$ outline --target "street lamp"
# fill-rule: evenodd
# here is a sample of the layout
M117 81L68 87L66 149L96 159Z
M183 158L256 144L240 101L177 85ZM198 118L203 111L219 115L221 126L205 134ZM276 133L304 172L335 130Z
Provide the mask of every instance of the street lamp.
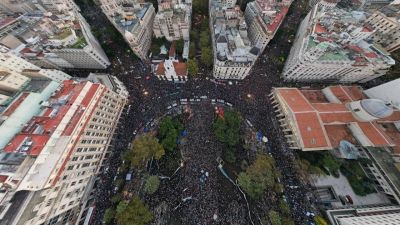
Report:
M247 95L248 98L251 98L252 96L249 92Z
M143 93L146 97L148 95L148 91L144 91Z

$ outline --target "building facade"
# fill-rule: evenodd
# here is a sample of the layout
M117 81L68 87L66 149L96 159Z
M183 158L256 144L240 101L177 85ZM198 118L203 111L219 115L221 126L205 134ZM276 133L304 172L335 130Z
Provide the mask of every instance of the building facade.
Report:
M396 4L390 4L378 10L374 11L374 13L367 18L366 22L373 27L375 31L371 37L378 43L383 46L383 48L389 52L392 52L400 49L400 4L394 5Z
M369 147L387 147L395 154L400 154L400 140L399 136L400 132L396 129L397 125L400 120L400 111L387 102L381 99L370 99L365 96L360 88L355 86L342 86L330 86L320 90L316 89L275 88L270 95L276 113L290 148L304 151L327 150L332 150L338 148L342 140L358 146Z
M5 224L74 224L82 224L86 217L87 208L91 206L93 186L107 152L109 145L123 108L127 99L114 92L104 85L91 83L87 81L77 82L70 80L64 82L52 95L48 101L42 102L41 114L34 116L12 140L5 146L0 154L0 174L1 180L0 187L2 191L0 195L1 214L0 223Z
M185 40L189 40L191 23L191 17L192 7L191 2L187 3L182 3L182 1L174 0L165 1L163 0L158 0L159 10L156 15L154 20L153 27L153 31L156 38L165 37L168 41L172 41L181 39Z
M371 207L359 208L339 209L329 210L327 211L328 217L332 225L361 225L370 224L381 225L385 225L400 224L400 207L396 206L382 206L380 207Z
M348 11L343 9L335 8L327 10L325 6L317 4L308 14L299 27L294 43L285 64L282 74L284 79L290 81L311 82L315 81L322 82L338 82L342 83L361 82L366 82L376 78L385 74L388 70L395 62L386 51L379 46L369 40L374 31L374 29L365 23L366 18L364 12L354 11Z
M133 51L141 60L148 60L148 54L151 44L153 33L153 24L155 16L155 9L151 3L142 3L132 0L125 1L121 0L114 0L110 1L106 0L100 0L99 2L102 10L109 20L122 35Z
M291 2L290 0L278 1L256 0L247 4L245 12L245 19L248 26L249 27L248 32L249 37L253 45L259 47L261 54L269 42L274 36L284 19L288 11Z
M213 72L213 76L218 79L236 79L240 80L245 78L249 73L256 60L259 53L260 49L252 45L248 35L248 28L239 6L231 7L236 1L214 0L210 2L210 18L211 36L213 48L214 61Z

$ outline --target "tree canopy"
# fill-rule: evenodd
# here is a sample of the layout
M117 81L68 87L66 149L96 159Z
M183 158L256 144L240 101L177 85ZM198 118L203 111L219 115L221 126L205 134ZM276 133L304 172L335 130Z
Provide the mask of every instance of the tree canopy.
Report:
M272 225L281 225L282 223L281 224L281 219L279 213L273 210L270 210L268 214L270 221Z
M279 177L279 173L276 172L274 168L275 163L274 159L270 156L263 154L257 154L256 159L253 164L248 167L245 172L241 172L238 177L238 183L243 189L252 199L256 199L260 198L266 189L274 186L275 180Z
M118 224L123 225L145 225L152 221L154 217L152 213L150 211L147 205L144 204L139 197L135 196L134 196L130 202L122 201L118 204L116 211L116 219Z
M165 150L170 151L174 150L176 148L177 144L176 142L180 132L183 130L183 125L176 119L172 119L171 117L167 116L161 121L159 131L159 137L161 141L161 144Z
M193 59L189 59L187 62L188 74L191 75L196 75L198 73L199 69L197 63L197 61Z
M115 209L111 208L107 208L105 211L103 218L103 222L106 224L110 224L113 220L115 216L116 212Z
M213 62L213 55L212 51L210 47L203 47L201 50L201 63L208 67L212 66Z
M152 175L154 176L149 176L146 180L144 186L144 191L149 194L151 194L155 193L158 189L160 184L160 180L158 176L156 176Z
M240 136L240 128L241 118L239 114L239 113L232 111L226 111L224 114L224 118L219 118L214 122L213 127L214 133L219 141L225 143L229 146L234 146L239 142Z
M126 159L130 161L132 166L137 167L143 167L146 163L149 160L154 157L158 161L165 153L163 146L159 144L158 139L154 137L150 134L145 134L140 136L139 136L133 141L133 145L132 150L128 151L125 156L125 160Z

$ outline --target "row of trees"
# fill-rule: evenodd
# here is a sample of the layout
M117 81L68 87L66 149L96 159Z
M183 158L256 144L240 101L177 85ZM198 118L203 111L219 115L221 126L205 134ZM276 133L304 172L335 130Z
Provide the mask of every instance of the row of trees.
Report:
M266 190L272 188L277 192L281 192L283 188L280 183L275 181L280 177L280 173L275 169L275 161L271 156L264 154L260 153L256 155L256 160L243 172L239 173L237 180L242 189L249 195L251 199L255 200L260 199Z
M232 111L226 111L223 118L219 116L215 122L214 121L213 128L214 134L218 140L226 145L226 147L224 150L224 159L229 162L233 164L236 160L235 153L235 146L239 143L240 137L240 131L241 117L239 113Z

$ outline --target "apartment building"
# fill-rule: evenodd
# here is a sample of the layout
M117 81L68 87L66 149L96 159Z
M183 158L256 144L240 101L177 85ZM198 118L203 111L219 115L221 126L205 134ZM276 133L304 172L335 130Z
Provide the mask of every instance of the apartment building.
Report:
M27 77L34 79L49 79L57 82L61 82L65 80L71 79L71 76L59 70L53 69L43 69L11 53L0 53L0 65L6 68L11 71L19 73Z
M247 4L245 12L245 19L248 26L248 35L253 45L260 49L260 53L262 53L269 42L273 38L284 19L287 13L291 3L291 0L278 1L272 0L256 0Z
M180 40L178 39L189 40L190 35L191 19L192 6L190 1L184 3L180 0L158 0L159 10L154 18L153 31L156 38L165 37L169 41Z
M29 84L30 80L28 77L22 75L15 72L11 71L4 67L3 68L0 64L0 93L13 93L17 92Z
M210 24L212 33L211 37L212 41L214 57L214 63L213 74L216 79L236 79L240 80L245 78L249 73L259 54L260 49L252 45L248 35L248 28L245 20L239 6L231 7L232 1L219 0L212 0L210 8ZM234 5L237 1L233 1Z
M7 21L9 25L0 28L0 45L7 49L9 52L21 57L40 67L56 69L64 68L97 69L106 69L110 63L108 59L97 40L90 31L90 27L82 16L77 12L70 11L70 12L55 14L47 13L25 14L21 16L16 15L6 16L0 20Z
M0 3L0 10L4 13L33 13L53 11L76 10L80 11L78 7L73 0L16 0L2 0Z
M374 13L367 18L366 23L373 27L375 31L372 35L373 40L381 45L386 51L391 52L395 51L400 49L400 4L390 4L378 10L374 11Z
M126 102L125 98L111 90L103 84L86 81L77 82L72 80L67 80L54 92L48 100L41 103L40 113L32 118L25 124L20 132L13 137L0 153L0 214L0 224L32 225L38 224L83 224L86 218L87 207L91 206L93 186L105 156L122 110Z
M277 116L290 148L305 151L326 150L330 150L338 148L342 140L358 146L369 147L385 147L391 150L396 155L400 153L400 133L397 128L397 125L400 120L400 111L390 103L381 99L369 98L365 95L360 87L352 86L330 86L323 89L274 88L270 96Z
M327 210L328 217L332 225L363 225L367 224L382 225L391 225L400 223L400 207L396 206L379 206L375 207L353 208L343 209L339 209Z
M155 9L151 3L141 3L134 0L114 0L110 1L106 0L99 0L100 5L103 12L118 31L120 32L135 54L143 61L148 60L148 54L151 44L153 33L153 24L155 16Z
M324 82L334 82L347 83L358 82L363 83L384 75L395 62L390 56L390 54L375 43L371 41L371 36L375 30L372 27L365 23L366 19L365 13L358 11L349 11L344 9L334 8L326 10L325 6L317 4L308 14L299 27L296 37L282 73L283 78L288 81L313 82L313 81Z

